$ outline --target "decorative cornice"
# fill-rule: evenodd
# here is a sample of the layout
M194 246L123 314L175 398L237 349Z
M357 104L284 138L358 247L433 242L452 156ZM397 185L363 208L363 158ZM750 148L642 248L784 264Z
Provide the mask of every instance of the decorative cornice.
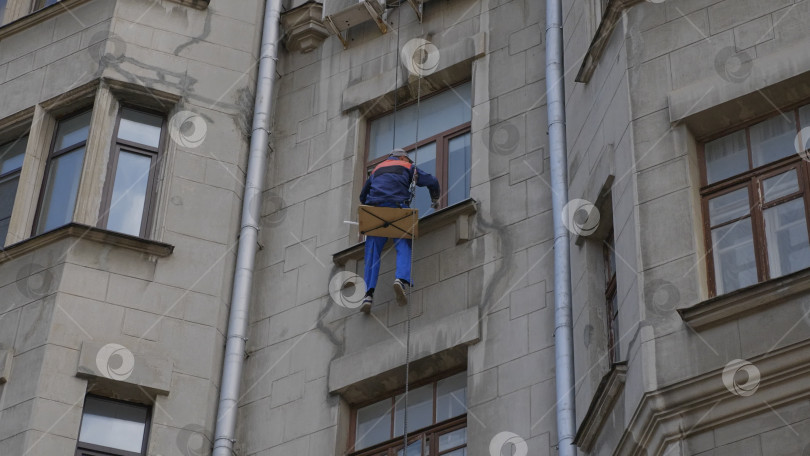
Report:
M677 309L682 319L694 329L699 330L736 318L746 313L776 304L792 296L810 290L810 269L805 269L786 276L773 279L706 300L688 308Z
M575 80L576 82L587 83L589 82L609 41L613 31L620 20L624 11L637 4L644 2L646 0L609 0L608 4L604 12L599 26L585 56L582 64Z
M590 452L593 445L597 438L602 427L609 416L613 405L624 388L627 370L627 362L621 362L613 365L610 371L604 375L599 385L587 412L574 439L574 443L586 452Z
M304 4L283 13L281 17L282 26L285 34L285 44L288 50L292 52L297 51L304 53L308 53L315 49L328 37L329 33L322 20L323 12L323 4L314 1L310 1Z
M5 250L0 250L0 264L63 239L70 238L78 238L132 250L159 257L166 257L173 252L174 246L169 244L94 227L76 223L71 223L61 227L8 246Z
M718 369L660 389L643 396L624 433L612 454L626 456L658 455L663 453L668 444L722 425L733 420L737 420L763 413L771 413L774 408L810 398L810 384L806 381L810 372L810 339L802 342L749 359L748 363L758 371L761 379L754 394L740 395L732 393L723 380L724 369Z

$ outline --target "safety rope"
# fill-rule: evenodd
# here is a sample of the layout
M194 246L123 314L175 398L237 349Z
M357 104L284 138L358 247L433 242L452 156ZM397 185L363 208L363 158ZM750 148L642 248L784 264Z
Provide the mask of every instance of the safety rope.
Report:
M409 283L407 290L406 315L406 333L405 380L403 424L403 447L402 452L403 456L408 456L408 423L410 356L411 321L411 292L414 284ZM418 71L417 94L417 111L415 133L417 145L414 151L414 163L412 180L409 186L410 198L407 202L408 208L415 197L418 175L415 164L417 163L418 153L419 132L421 101L421 90L422 74ZM399 76L399 72L402 65L398 63L395 73L395 84L393 118L392 150L396 148L397 120ZM397 5L397 51L401 52L400 40L401 8L401 0ZM415 246L415 237L411 235L411 256L409 260L412 283L413 267L413 253ZM423 48L419 48L418 52L424 52ZM406 56L411 59L415 56ZM424 28L422 24L422 33Z

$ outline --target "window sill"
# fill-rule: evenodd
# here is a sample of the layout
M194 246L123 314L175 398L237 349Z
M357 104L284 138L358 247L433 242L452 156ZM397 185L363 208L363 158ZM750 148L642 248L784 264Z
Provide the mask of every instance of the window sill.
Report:
M169 244L89 226L76 223L71 223L64 226L11 245L4 249L0 250L0 263L4 262L28 253L44 246L66 238L78 238L128 249L158 257L166 257L173 252L174 246Z
M469 217L477 212L477 202L469 197L468 199L442 209L419 220L418 227L419 237L423 236L444 226L455 223L456 227L456 244L464 242L470 239L471 233L469 221ZM338 252L333 255L333 262L337 265L341 266L346 264L350 260L358 260L364 258L364 246L365 240L348 248Z
M770 306L794 295L810 290L810 268L763 282L703 301L691 307L677 309L683 320L691 327L697 330L712 326L738 317L745 313Z
M625 384L627 369L627 362L625 361L613 365L610 371L602 378L587 412L579 428L573 443L586 452L590 451L599 434L600 430L607 419L613 406L619 395L623 390Z
M1 40L20 31L59 15L69 9L89 1L90 0L64 0L21 17L0 27L0 40Z

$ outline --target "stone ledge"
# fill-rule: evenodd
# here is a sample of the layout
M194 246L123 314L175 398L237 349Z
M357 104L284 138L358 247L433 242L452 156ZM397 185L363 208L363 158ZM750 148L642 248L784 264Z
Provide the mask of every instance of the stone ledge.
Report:
M456 244L469 240L471 235L469 220L471 216L477 212L477 203L473 198L469 198L463 201L435 212L419 220L418 229L419 237L452 223L456 223ZM345 265L350 260L361 260L364 256L364 247L365 241L359 243L338 252L333 255L333 262L339 266ZM390 247L393 243L389 241L386 245L386 248Z
M574 444L578 446L585 452L590 452L595 441L602 427L609 416L612 408L624 388L627 370L627 362L622 362L613 365L611 369L602 379L586 414L574 439Z
M399 103L416 100L418 92L424 95L470 79L472 72L472 61L486 55L486 32L480 32L447 47L438 50L440 56L437 68L434 72L421 78L412 75L408 77L397 77L397 71L406 71L401 64L370 78L345 88L342 96L341 107L342 112L358 109L366 116L375 116L393 110L395 97ZM399 80L399 86L395 83Z
M668 93L669 116L672 123L685 122L698 141L707 136L768 114L775 113L777 107L783 107L803 101L810 96L810 42L806 40L782 51L751 60L750 73L740 81L729 82L717 74Z
M794 295L810 290L810 268L763 282L726 294L709 299L690 307L677 309L682 319L694 329L699 330L736 318L746 313L776 304Z
M152 395L157 394L168 395L170 390L173 365L172 361L166 357L134 351L120 344L84 341L82 344L76 373L77 377L86 378L94 381L94 391L107 389L116 396L140 396L136 390Z
M51 243L67 238L78 238L132 250L159 257L166 257L173 252L174 246L166 243L155 241L76 223L70 223L61 227L11 245L0 251L0 263L4 262L33 251Z
M333 360L329 367L329 392L339 394L350 403L354 404L379 397L404 386L405 368L405 349L396 338L390 338L354 353ZM415 382L452 369L465 366L467 361L467 346L478 342L480 338L479 309L475 307L461 311L433 322L413 332L410 339L410 381Z
M642 397L613 453L628 456L661 455L669 443L687 438L726 423L743 419L763 413L769 413L777 407L810 399L810 384L806 381L810 373L810 339L802 342L755 357L747 360L759 370L761 380L753 396L734 395L723 382L723 369L718 369L647 393Z
M602 19L591 43L586 53L579 71L575 79L576 82L584 83L588 83L593 75L601 57L617 24L620 20L624 11L635 5L643 2L645 0L610 0L602 16Z
M209 6L210 0L169 0L169 1L193 8L202 10L207 8Z

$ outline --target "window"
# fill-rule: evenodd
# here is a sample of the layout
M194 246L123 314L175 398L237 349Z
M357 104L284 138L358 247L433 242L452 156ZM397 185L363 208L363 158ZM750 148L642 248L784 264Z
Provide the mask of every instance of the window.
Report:
M367 158L367 173L371 172L375 166L386 158L393 148L404 148L419 168L435 176L441 185L440 208L458 203L468 198L470 189L471 145L470 127L471 115L471 83L467 82L422 100L420 104L411 104L370 122ZM418 190L411 207L419 209L420 218L432 212L428 191Z
M611 366L620 361L619 354L618 309L617 303L616 268L616 263L614 234L612 229L603 243L603 252L605 276L605 295L608 348L609 361Z
M405 403L403 393L354 410L352 431L354 456L420 456L424 454L454 456L465 456L467 439L466 430L466 390L467 376L465 371L452 376L417 387L409 390L408 419L409 439L406 455L403 455L403 425Z
M111 153L103 201L99 218L99 225L110 230L137 236L146 236L150 219L150 209L153 205L155 181L155 172L160 156L160 149L164 128L164 118L158 115L123 107L119 115L115 131L115 140Z
M32 12L55 4L60 2L62 0L35 0L33 3Z
M8 232L9 224L19 181L20 173L27 143L27 135L23 137L0 146L0 249L2 249Z
M807 152L797 153L797 144L803 144L806 150L809 138L800 138L800 129L810 126L810 104L796 110L788 111L706 143L702 147L702 177L704 186L701 190L711 296L720 295L763 281L810 267L810 245L807 222L810 182L810 163L801 159Z
M5 12L7 3L7 0L0 0L0 25L2 25L5 23L3 19L4 17Z
M56 133L46 168L44 181L35 223L35 234L40 234L62 226L72 221L83 165L86 143L88 136L92 111L88 110L58 122Z
M137 456L146 454L147 445L150 422L150 408L146 406L94 396L88 396L85 401L76 452L76 456Z

